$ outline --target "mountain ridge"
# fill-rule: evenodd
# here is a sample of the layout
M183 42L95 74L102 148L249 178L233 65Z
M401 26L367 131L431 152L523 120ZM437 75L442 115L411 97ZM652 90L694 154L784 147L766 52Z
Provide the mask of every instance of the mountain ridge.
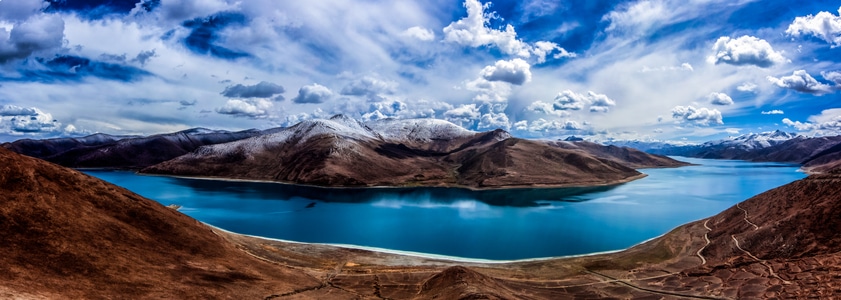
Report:
M495 188L557 186L582 186L614 184L638 178L643 175L630 167L671 167L685 165L681 162L628 149L624 155L597 156L593 153L605 154L610 151L595 151L598 146L592 145L576 147L564 146L550 142L519 139L500 129L486 132L472 132L446 121L425 119L389 119L363 123L339 114L327 120L308 120L274 133L231 142L201 147L188 154L142 169L142 173L170 175L264 180L327 186L454 186L472 188ZM633 156L637 160L628 164L626 159Z

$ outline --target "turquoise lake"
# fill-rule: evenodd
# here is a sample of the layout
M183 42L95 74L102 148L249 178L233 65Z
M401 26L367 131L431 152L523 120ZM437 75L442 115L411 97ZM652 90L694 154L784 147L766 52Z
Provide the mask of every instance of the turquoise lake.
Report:
M508 260L573 255L623 249L665 233L679 225L714 215L739 202L767 190L805 177L797 165L674 157L698 165L678 168L641 170L648 177L618 186L584 189L533 189L478 192L451 188L409 188L330 189L271 183L240 182L139 175L128 171L86 170L84 172L120 186L166 205L175 204L182 206L181 212L209 224L238 233L302 242L345 244L477 259Z

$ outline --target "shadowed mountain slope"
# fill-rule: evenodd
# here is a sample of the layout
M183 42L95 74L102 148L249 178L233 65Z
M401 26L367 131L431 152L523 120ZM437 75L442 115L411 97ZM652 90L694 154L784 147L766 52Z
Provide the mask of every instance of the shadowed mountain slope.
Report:
M40 140L32 140L26 139L4 144L1 146L18 153L42 159L68 167L81 168L141 168L174 158L190 152L201 146L229 142L266 133L258 130L249 130L237 132L216 131L200 128L195 128L188 130L167 134L154 135L145 137L119 137L102 134L97 134L81 138L64 138Z
M187 216L121 188L72 170L0 149L0 242L0 296L62 298L261 298L274 294L289 292L301 287L318 286L319 281L301 272L280 268L251 257L214 233L213 229Z

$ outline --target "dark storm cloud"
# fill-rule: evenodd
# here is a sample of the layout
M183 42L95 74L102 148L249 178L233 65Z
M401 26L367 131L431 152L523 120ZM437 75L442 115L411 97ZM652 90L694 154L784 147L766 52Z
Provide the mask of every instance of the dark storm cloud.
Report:
M126 82L132 82L137 81L144 77L152 76L152 74L144 70L129 66L124 65L91 60L87 58L72 56L58 56L51 60L37 59L47 69L37 69L21 70L20 72L25 77L16 79L18 81L29 81L50 83L66 81L79 81L87 77L96 77L104 79Z
M27 57L38 51L53 49L61 46L64 35L64 22L59 16L49 15L32 16L22 23L15 25L7 35L5 29L0 28L0 64L16 59L22 59Z
M269 98L275 95L285 92L284 87L270 82L262 81L257 84L249 86L238 84L226 87L224 91L220 93L227 97L233 98L237 97L242 98Z
M221 46L216 43L219 39L218 31L233 25L245 25L247 22L246 16L237 12L221 12L205 18L197 18L185 22L181 25L192 30L188 36L183 41L184 45L193 52L199 54L208 54L219 58L231 60L233 59L251 56L247 53L238 51Z

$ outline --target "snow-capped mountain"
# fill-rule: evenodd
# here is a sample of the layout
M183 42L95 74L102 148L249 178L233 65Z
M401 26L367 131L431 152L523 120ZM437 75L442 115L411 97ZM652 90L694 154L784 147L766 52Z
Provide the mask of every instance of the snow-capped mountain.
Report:
M585 148L568 149L540 141L532 141L513 138L503 130L480 132L469 131L447 121L431 119L389 119L361 122L343 115L338 115L329 119L305 121L272 133L226 143L204 146L189 154L146 168L142 172L191 176L213 176L230 178L253 179L332 186L384 186L405 185L491 187L558 185L587 185L621 181L640 174L621 162L620 156L606 158L598 157ZM659 157L670 165L681 165L677 161ZM638 151L643 156L652 156Z
M777 145L794 138L798 136L797 134L784 132L779 130L774 131L757 133L751 133L720 140L707 142L701 145L704 147L735 147L747 150L755 150L769 147Z

